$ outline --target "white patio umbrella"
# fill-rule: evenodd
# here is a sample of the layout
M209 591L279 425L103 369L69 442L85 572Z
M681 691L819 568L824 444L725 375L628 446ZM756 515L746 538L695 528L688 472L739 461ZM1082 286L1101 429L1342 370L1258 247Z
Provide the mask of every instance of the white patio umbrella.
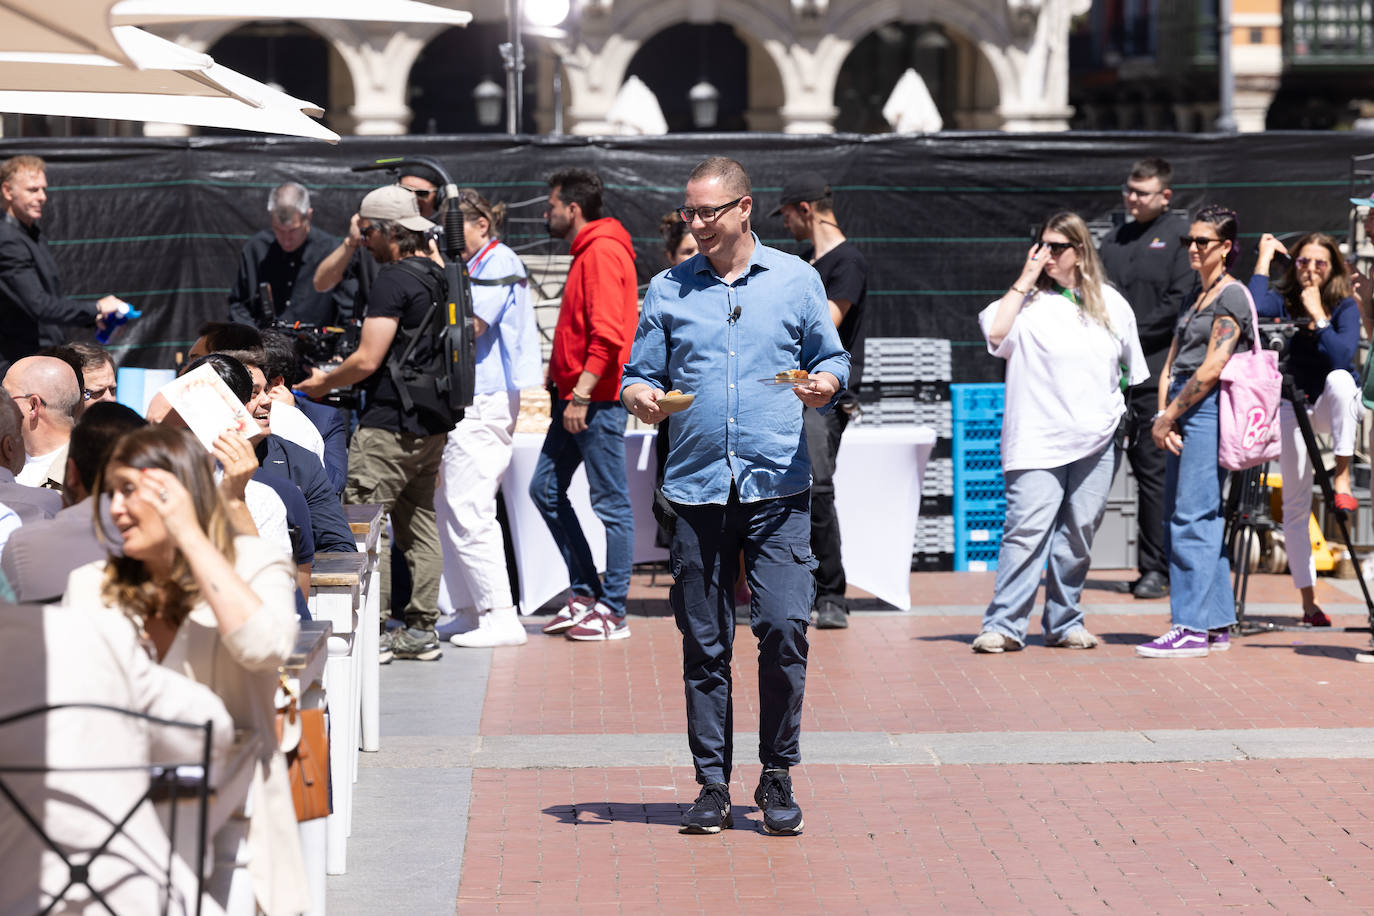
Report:
M667 124L655 94L641 79L631 75L620 88L606 116L606 121L615 127L612 133L619 135L662 135L668 132Z
M436 23L464 27L473 19L471 13L413 0L202 0L193 3L183 0L84 0L82 2L103 2L113 6L110 23L114 25L163 25L207 21L299 19L314 19L414 23Z
M111 28L110 9L118 0L0 0L0 45L8 49L60 53L94 53L129 66L139 65L125 51L117 34Z
M305 115L322 113L319 108L216 63L213 59L132 27L118 27L121 46L143 69L134 69L96 53L65 53L7 49L0 34L0 111L148 121L153 120L297 135L338 142L338 136Z
M899 79L882 110L882 114L896 133L931 133L940 131L943 126L943 120L921 76L912 68L908 68Z
M228 97L186 96L128 93L10 91L0 90L0 111L19 114L36 114L141 121L153 121L243 130L251 132L305 137L337 143L340 137L319 122L307 116L299 109L274 106L256 107Z

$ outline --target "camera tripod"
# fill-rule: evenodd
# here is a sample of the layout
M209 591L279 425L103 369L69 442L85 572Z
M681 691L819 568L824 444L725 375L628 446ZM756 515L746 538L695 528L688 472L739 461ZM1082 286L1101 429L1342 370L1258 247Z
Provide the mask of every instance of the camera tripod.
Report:
M1245 613L1251 555L1261 531L1273 531L1279 527L1270 514L1269 489L1265 482L1268 467L1267 463L1233 475L1231 488L1227 501L1227 526L1226 549L1235 564L1233 590L1236 608L1236 628L1239 635L1251 635L1262 632L1308 629L1304 626L1246 620ZM1367 607L1369 626L1336 628L1346 632L1374 632L1374 600L1365 581L1361 565L1355 555L1346 512L1335 507L1333 486L1316 442L1304 400L1298 394L1291 375L1284 374L1282 385L1282 398L1290 405L1307 450L1315 481L1319 484L1327 511L1335 518L1344 544L1354 567ZM1284 480L1284 487L1295 483Z

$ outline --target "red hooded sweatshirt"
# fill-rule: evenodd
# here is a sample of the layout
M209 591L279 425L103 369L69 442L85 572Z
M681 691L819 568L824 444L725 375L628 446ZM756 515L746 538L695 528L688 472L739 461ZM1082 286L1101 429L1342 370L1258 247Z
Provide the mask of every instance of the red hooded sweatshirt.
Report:
M563 291L548 372L562 399L568 400L583 370L600 375L590 399L596 401L617 401L624 364L629 360L638 317L637 278L631 237L621 224L613 218L603 218L587 223L572 242L573 261Z

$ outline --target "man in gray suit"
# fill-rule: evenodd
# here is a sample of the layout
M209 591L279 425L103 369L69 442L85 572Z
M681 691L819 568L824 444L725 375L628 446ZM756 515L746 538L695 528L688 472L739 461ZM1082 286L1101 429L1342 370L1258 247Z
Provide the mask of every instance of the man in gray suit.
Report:
M116 532L107 532L102 540L96 530L92 491L96 477L111 447L125 433L147 423L133 410L114 402L91 404L73 429L66 467L66 491L75 503L59 512L55 519L37 521L23 526L13 533L0 556L0 568L17 601L36 602L55 600L65 591L68 576L71 571L85 564L119 552L120 542Z
M26 455L22 433L22 411L6 391L0 390L0 502L15 511L23 523L54 517L62 506L62 494L57 490L23 485L16 482L15 476L24 466Z

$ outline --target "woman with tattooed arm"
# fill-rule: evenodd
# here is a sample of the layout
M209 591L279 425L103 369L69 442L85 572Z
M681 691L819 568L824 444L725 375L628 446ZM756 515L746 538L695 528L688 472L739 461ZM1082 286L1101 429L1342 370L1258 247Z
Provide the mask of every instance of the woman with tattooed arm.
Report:
M1192 305L1180 315L1171 349L1160 377L1159 404L1152 431L1156 443L1168 452L1165 488L1165 543L1169 556L1171 627L1167 633L1136 648L1138 655L1150 658L1200 657L1229 647L1229 628L1236 620L1229 565L1223 541L1225 523L1220 492L1227 472L1219 464L1218 382L1223 368L1236 349L1250 346L1253 332L1250 301L1244 285L1226 273L1236 256L1237 222L1233 211L1214 206L1199 211L1182 241L1200 281L1200 291Z

